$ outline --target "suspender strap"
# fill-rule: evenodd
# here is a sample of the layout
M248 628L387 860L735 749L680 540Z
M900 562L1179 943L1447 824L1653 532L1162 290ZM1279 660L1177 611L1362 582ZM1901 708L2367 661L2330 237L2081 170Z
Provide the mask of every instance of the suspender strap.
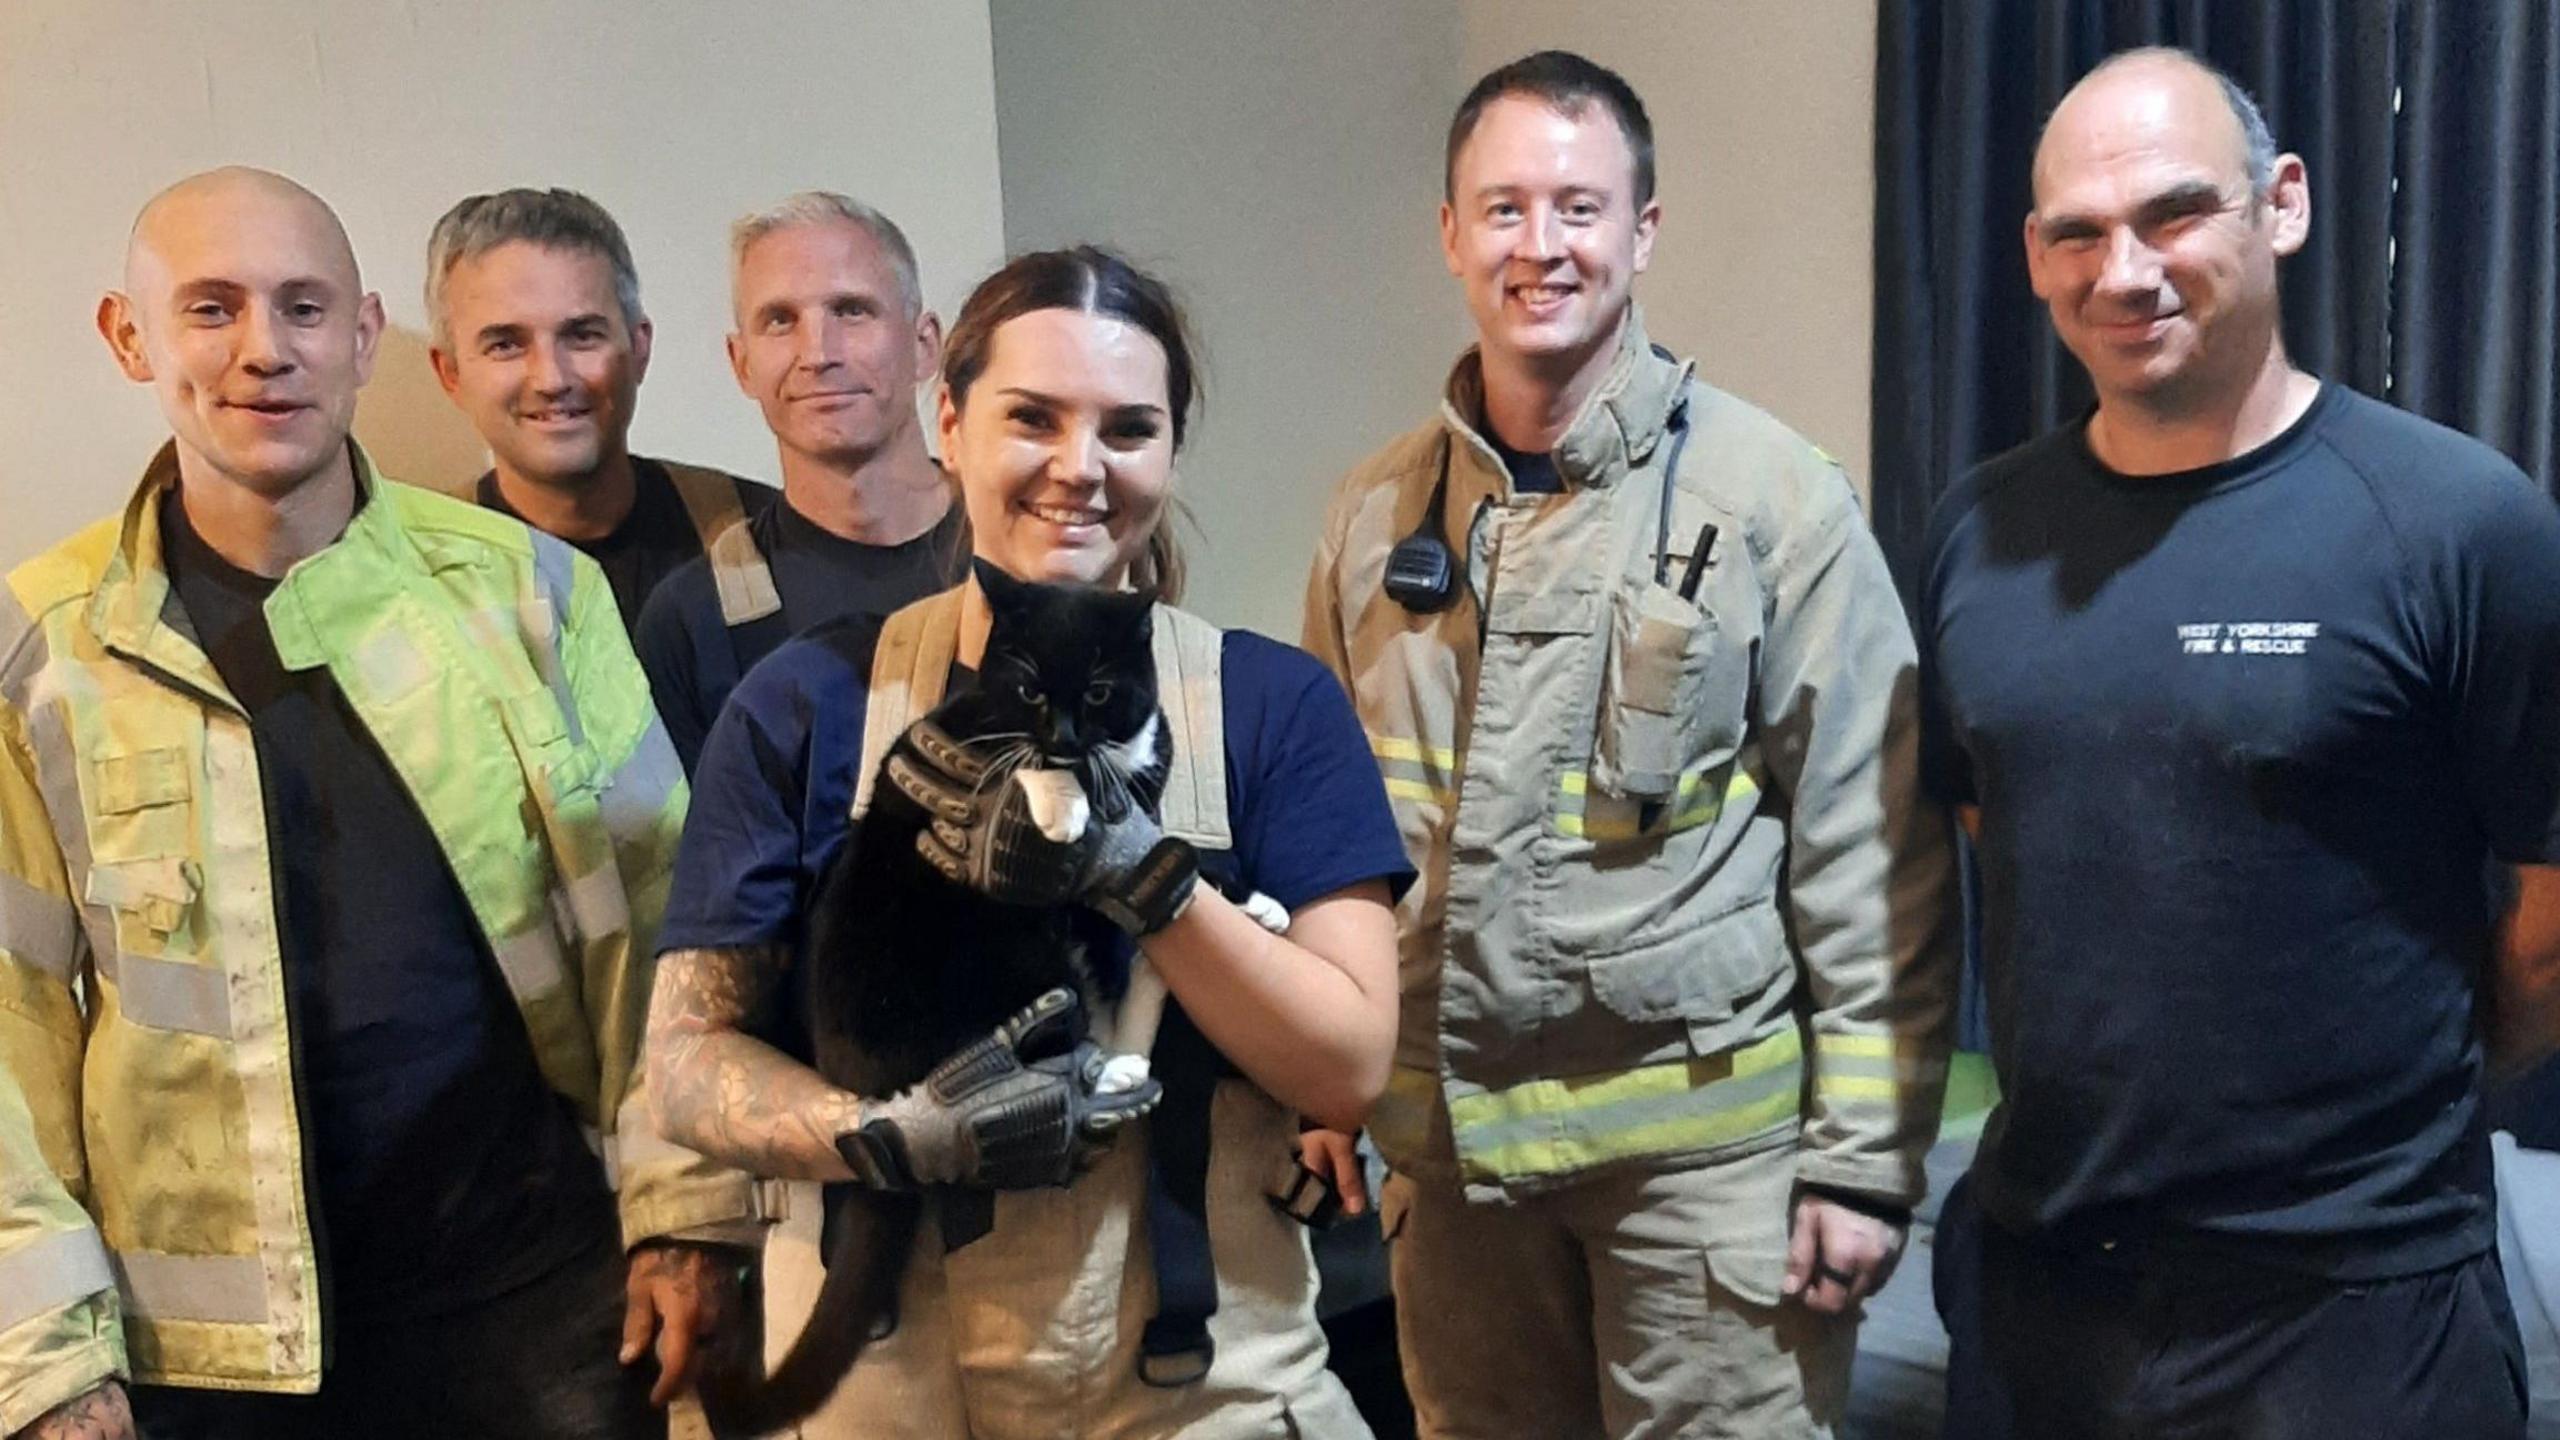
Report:
M1166 832L1204 849L1227 850L1234 846L1227 801L1222 688L1223 635L1216 626L1188 613L1160 603L1153 612L1153 638L1160 703L1172 732L1172 761L1161 805L1160 822Z
M724 625L734 627L780 612L781 600L769 566L746 525L735 476L700 467L659 461L670 478L703 545L720 602Z
M1175 1001L1169 1001L1153 1053L1154 1068L1164 1087L1163 1100L1148 1120L1151 1157L1147 1178L1145 1219L1156 1282L1156 1310L1143 1327L1137 1369L1142 1382L1167 1389L1195 1383L1208 1374L1216 1353L1208 1323L1219 1304L1206 1210L1212 1111L1218 1075L1230 1069Z
M900 608L885 620L873 657L865 713L861 761L857 771L852 813L857 820L867 813L879 768L891 747L908 726L940 703L956 653L962 611L968 590L963 585Z

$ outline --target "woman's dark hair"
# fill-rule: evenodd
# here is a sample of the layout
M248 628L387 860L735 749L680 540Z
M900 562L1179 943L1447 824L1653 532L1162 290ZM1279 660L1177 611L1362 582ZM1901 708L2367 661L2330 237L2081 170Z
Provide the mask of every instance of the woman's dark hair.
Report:
M1198 398L1194 349L1177 303L1166 285L1108 249L1086 245L1019 255L979 284L959 311L945 341L942 377L955 408L964 407L969 389L988 366L994 335L1009 320L1037 311L1059 309L1110 317L1144 330L1158 342L1165 354L1167 399L1173 443L1180 449ZM1168 518L1150 534L1145 552L1132 564L1131 584L1167 603L1179 602L1185 570Z

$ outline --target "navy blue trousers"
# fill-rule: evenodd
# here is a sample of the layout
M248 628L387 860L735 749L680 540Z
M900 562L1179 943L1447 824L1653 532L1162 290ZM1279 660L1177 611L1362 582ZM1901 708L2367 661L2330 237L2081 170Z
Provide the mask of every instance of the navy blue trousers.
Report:
M2494 1250L2446 1269L2370 1283L2345 1284L2265 1269L2100 1263L2033 1244L1986 1222L1961 1183L1950 1195L1937 1233L1933 1280L1951 1338L1946 1440L2524 1440L2527 1389L2521 1341Z

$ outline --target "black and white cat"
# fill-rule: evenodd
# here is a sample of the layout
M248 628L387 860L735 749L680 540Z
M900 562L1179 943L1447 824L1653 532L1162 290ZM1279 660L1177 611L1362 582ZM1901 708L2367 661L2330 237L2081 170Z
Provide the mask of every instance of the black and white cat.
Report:
M999 904L947 879L918 854L915 842L932 817L884 777L873 787L871 808L820 881L812 907L803 981L814 1063L827 1081L861 1096L891 1096L923 1079L932 1068L1053 989L1070 989L1094 1006L1118 1002L1109 1040L1115 1050L1099 1089L1127 1089L1143 1082L1166 991L1141 956L1122 988L1091 972L1066 908ZM931 714L945 733L992 759L986 784L1020 784L1034 816L1053 839L1074 840L1086 824L1157 809L1172 760L1170 729L1157 697L1150 598L1139 594L1020 582L981 562L975 569L992 621L976 685L947 697ZM926 1208L924 1195L841 1187L831 1201L826 1277L806 1328L770 1376L756 1377L745 1360L713 1365L701 1384L707 1411L723 1435L760 1434L805 1416L823 1403L872 1337L885 1329ZM1262 896L1241 901L1267 925L1285 929L1287 915Z

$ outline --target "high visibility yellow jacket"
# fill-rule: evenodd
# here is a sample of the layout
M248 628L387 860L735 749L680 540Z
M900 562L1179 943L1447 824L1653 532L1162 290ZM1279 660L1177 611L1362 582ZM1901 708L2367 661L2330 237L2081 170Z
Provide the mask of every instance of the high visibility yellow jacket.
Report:
M0 604L0 1060L27 1105L46 1173L29 1173L13 1145L0 1187L0 1433L113 1375L194 1386L307 1392L318 1388L324 1345L261 780L248 722L186 626L161 558L159 508L175 476L174 450L162 450L126 509L12 572ZM263 607L287 668L325 667L424 813L517 1002L544 1077L572 1106L616 1168L625 1241L747 1220L757 1208L751 1181L656 1139L635 1080L653 950L688 792L600 571L565 544L462 502L386 482L353 450L363 504L340 539L292 568Z
M1477 1200L1545 1188L1606 1165L1696 1163L1800 1138L1803 1180L1906 1205L1918 1199L1941 1091L1956 967L1948 834L1916 784L1915 653L1900 603L1844 474L1825 454L1653 348L1634 316L1611 369L1554 449L1561 493L1520 493L1484 436L1478 357L1460 359L1438 419L1394 441L1351 473L1331 504L1309 585L1304 645L1338 671L1368 730L1420 879L1400 906L1402 1013L1396 1071L1371 1127L1391 1163L1460 1180ZM1440 614L1413 614L1383 592L1389 550L1422 525L1445 473L1444 531L1468 573L1467 594Z

